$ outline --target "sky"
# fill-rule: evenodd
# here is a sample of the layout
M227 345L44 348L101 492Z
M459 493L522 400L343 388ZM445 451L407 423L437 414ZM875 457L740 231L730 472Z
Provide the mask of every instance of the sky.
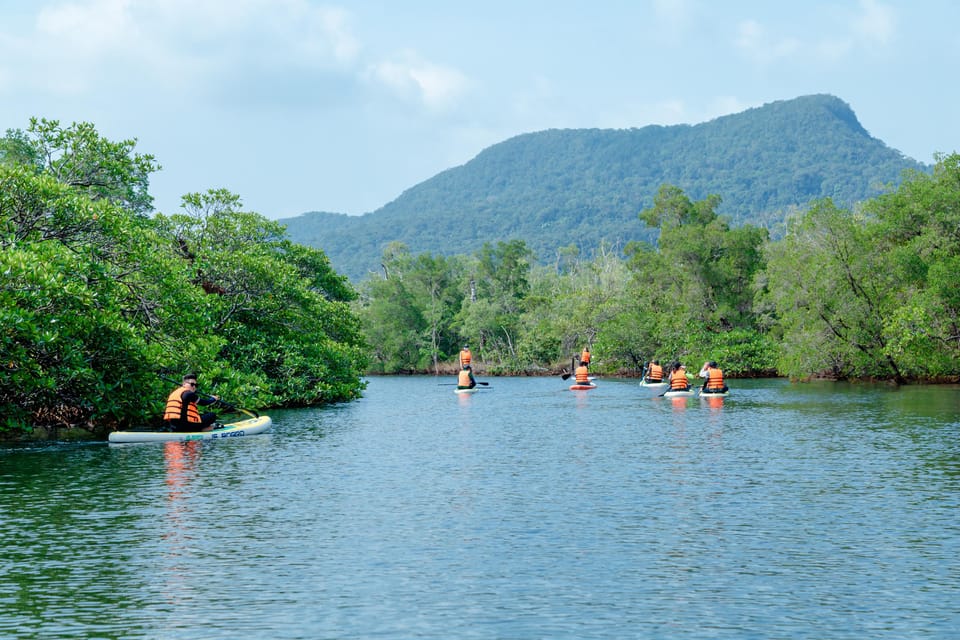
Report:
M949 0L485 0L479 2L368 0L328 3L309 0L0 0L0 131L28 128L31 117L92 124L110 140L137 139L136 151L154 155L163 168L149 180L156 210L174 214L184 194L223 187L240 196L245 209L275 220L320 210L360 215L375 210L437 173L468 162L485 148L520 134L556 128L637 128L649 125L695 124L771 102L825 92L848 102L870 135L920 162L933 163L935 153L960 152L960 2Z

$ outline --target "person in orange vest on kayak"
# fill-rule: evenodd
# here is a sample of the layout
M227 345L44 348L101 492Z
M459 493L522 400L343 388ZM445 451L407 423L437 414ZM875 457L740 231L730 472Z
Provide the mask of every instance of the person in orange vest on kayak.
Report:
M689 382L687 378L685 369L679 362L675 362L672 368L672 372L670 376L670 391L687 391L690 387Z
M589 368L591 356L588 346L585 346L581 354L580 359L580 364Z
M584 361L581 360L579 365L575 371L575 383L578 385L590 385L592 384L589 379L589 373L587 365Z
M658 360L655 360L647 364L646 374L644 378L647 383L659 383L663 381L664 374L663 369Z
M468 364L459 372L458 379L458 384L457 389L473 389L477 384L470 365Z
M166 404L163 419L166 427L171 430L185 432L208 431L213 430L217 415L211 412L200 414L198 406L205 406L213 404L218 400L218 396L208 396L201 398L197 391L197 376L193 374L187 374L183 376L181 385L175 389L169 394Z
M724 393L729 390L724 381L723 374L715 361L707 361L703 366L698 376L706 379L701 390L701 394L718 393Z
M472 358L472 354L469 348L465 345L462 349L459 356L459 360L461 369L463 369L471 365Z

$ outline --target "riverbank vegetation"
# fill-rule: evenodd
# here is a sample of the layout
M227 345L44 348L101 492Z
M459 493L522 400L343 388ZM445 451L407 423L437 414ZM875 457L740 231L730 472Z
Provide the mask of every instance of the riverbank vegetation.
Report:
M655 235L655 242L635 240L622 247L604 245L584 255L574 240L540 261L523 239L491 240L469 255L414 254L399 241L386 245L377 272L355 287L332 269L324 251L290 242L283 226L244 209L238 195L217 189L184 195L179 212L153 213L148 177L160 167L152 156L136 153L134 140L114 142L101 137L92 125L33 120L26 131L8 131L0 142L0 431L7 437L38 427L78 427L102 435L107 429L156 425L172 378L186 371L199 373L203 389L248 408L306 406L353 399L363 390L363 373L452 373L460 347L467 343L484 374L544 374L570 368L572 358L589 344L595 372L638 375L646 361L720 362L727 374L929 381L958 380L960 362L960 155L940 156L932 173L913 171L897 188L848 210L824 198L789 219L783 236L772 240L765 228L719 216L720 195L693 201L679 188L665 183L639 218Z
M392 242L382 254L381 272L362 281L357 308L372 346L372 372L449 372L463 343L470 344L482 369L489 373L543 373L566 367L585 344L591 346L595 371L637 375L647 360L678 360L697 366L706 359L717 360L729 375L782 375L800 379L816 376L903 381L956 381L960 372L960 296L956 276L960 261L960 155L940 156L932 173L910 172L899 188L847 210L824 198L789 219L785 235L772 241L765 229L748 224L734 227L718 213L719 195L692 202L681 189L665 184L640 219L657 231L657 243L633 242L622 248L602 246L590 256L582 256L574 244L557 250L547 266L538 265L530 248L521 240L490 242L471 255L447 256L410 253L404 245Z
M160 168L152 156L135 153L133 140L114 142L102 138L90 123L63 127L57 121L33 120L26 131L9 131L0 141L0 408L0 433L10 436L39 427L79 427L98 433L114 428L156 424L171 385L159 376L198 372L204 390L247 407L299 406L353 399L360 394L366 358L359 320L349 307L356 294L345 278L333 272L323 252L289 242L281 225L242 209L240 197L222 189L185 195L179 213L150 216L149 175Z

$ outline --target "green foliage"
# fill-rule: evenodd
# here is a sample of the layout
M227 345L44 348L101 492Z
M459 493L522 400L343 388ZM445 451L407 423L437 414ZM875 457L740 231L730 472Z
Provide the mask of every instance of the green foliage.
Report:
M334 273L322 251L290 243L279 224L240 210L239 197L222 190L185 196L183 213L151 219L141 214L150 207L147 175L157 168L150 157L133 154L133 141L115 143L102 139L88 123L62 128L55 122L33 120L29 132L9 132L0 142L0 279L0 404L4 417L0 431L23 432L34 426L81 426L94 431L157 423L170 384L156 375L160 371L199 371L206 387L227 398L241 398L249 406L297 406L355 398L363 387L359 376L368 363L359 321L348 306L356 294L343 276Z
M841 377L936 378L955 376L960 369L960 297L957 293L956 272L960 258L960 156L940 157L932 175L915 172L897 190L866 203L860 213L845 212L826 200L795 220L786 238L768 247L769 267L760 285L759 300L775 310L774 330L782 334L780 370L797 377L820 373Z
M490 147L462 166L447 170L409 189L377 211L361 216L315 212L284 220L292 240L324 249L336 267L356 281L377 270L377 259L390 241L402 242L414 253L453 255L474 253L486 243L520 238L546 264L553 262L557 249L573 242L587 256L604 244L620 248L633 241L654 241L656 223L647 228L636 212L651 207L661 185L671 184L739 226L749 222L780 237L786 214L825 197L846 208L884 192L889 184L898 184L905 169L922 170L927 168L874 139L862 128L848 105L833 96L815 95L770 104L694 126L656 126L619 130L551 130L521 135ZM724 199L714 207L707 200L715 193Z

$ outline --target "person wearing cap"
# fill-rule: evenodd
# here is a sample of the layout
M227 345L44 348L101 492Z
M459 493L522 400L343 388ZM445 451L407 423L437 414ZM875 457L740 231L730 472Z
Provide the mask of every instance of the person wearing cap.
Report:
M467 363L459 373L458 378L458 384L457 389L473 389L477 384L470 365Z
M459 360L461 369L466 368L471 365L472 355L469 347L465 345L462 349L459 355Z
M724 382L722 370L719 369L715 361L705 362L698 375L706 380L701 390L701 394L718 393L723 393L728 391L728 387Z
M201 397L197 392L197 376L193 374L187 374L183 376L181 385L170 393L167 400L163 417L166 428L173 431L188 432L209 431L215 428L216 414L211 412L200 414L198 407L214 404L218 400L217 396L207 396Z

